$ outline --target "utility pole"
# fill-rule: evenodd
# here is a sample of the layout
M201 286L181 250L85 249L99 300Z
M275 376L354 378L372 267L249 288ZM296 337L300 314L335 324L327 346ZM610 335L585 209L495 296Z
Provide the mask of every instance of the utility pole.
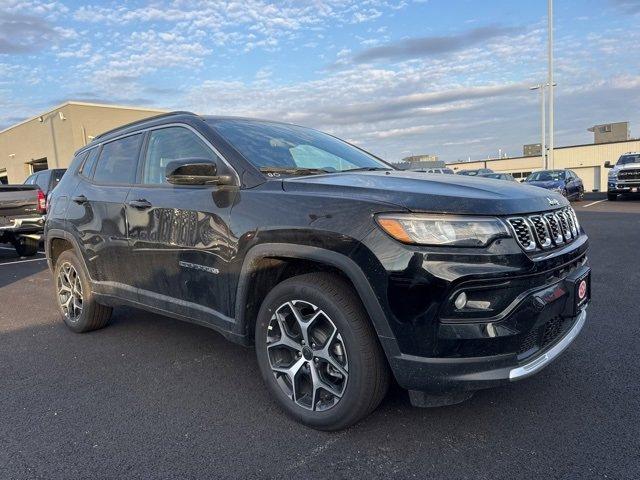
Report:
M554 168L554 85L553 62L553 0L548 0L548 75L549 97L549 140L548 163L550 168Z

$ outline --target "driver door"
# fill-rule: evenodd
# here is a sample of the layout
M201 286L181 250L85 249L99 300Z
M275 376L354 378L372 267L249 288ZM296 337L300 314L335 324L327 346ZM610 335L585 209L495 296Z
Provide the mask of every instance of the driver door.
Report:
M229 292L226 278L227 268L235 242L229 230L229 218L231 206L229 191L236 192L236 187L223 187L227 192L221 192L221 187L209 185L195 186L169 184L166 180L166 166L173 161L188 158L206 158L217 164L219 170L229 170L207 141L196 131L185 125L161 127L148 133L141 167L138 173L138 182L130 190L125 203L129 230L129 245L136 274L133 281L142 303L184 315L211 318L210 311L229 313Z

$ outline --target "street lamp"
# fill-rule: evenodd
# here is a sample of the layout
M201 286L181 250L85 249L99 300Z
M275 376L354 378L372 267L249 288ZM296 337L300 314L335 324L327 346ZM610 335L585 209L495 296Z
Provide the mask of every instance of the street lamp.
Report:
M553 0L548 0L548 77L547 84L549 87L549 151L548 156L552 169L554 166L554 88L553 55Z
M546 150L546 122L545 99L545 85L540 84L533 86L529 89L533 91L540 90L541 106L541 150L542 164L544 170L548 169L547 157Z
M549 86L549 84L539 84L529 88L533 91L540 90L541 106L541 149L542 165L545 170L549 168L549 158L550 152L547 156L546 141L546 120L545 97L545 88ZM555 82L552 86L556 86Z

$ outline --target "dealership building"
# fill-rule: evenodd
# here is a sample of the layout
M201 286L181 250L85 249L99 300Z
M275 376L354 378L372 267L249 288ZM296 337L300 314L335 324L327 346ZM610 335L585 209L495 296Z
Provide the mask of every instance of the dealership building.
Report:
M583 181L586 191L606 191L608 170L604 168L604 164L607 160L614 164L622 154L640 151L640 139L630 139L629 130L627 121L613 124L597 125L587 130L594 133L594 143L554 148L554 155L553 164L549 163L549 168L558 169L572 169ZM510 173L517 179L526 178L531 172L544 168L539 145L524 145L523 157L493 158L478 161L449 163L448 166L456 172L467 169L489 168L496 172Z
M118 126L165 112L164 110L69 101L39 115L0 131L0 183L22 183L31 173L50 168L67 168L75 151L89 143L97 135Z

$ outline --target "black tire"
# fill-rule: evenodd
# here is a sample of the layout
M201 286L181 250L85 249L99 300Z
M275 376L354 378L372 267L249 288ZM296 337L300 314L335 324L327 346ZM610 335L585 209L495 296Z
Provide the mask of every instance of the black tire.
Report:
M23 237L15 240L14 247L18 255L22 257L30 257L36 255L37 251L38 251L39 241L35 239L27 237Z
M258 362L264 381L279 405L291 416L300 422L313 428L331 431L345 428L359 421L374 410L385 396L389 386L389 370L385 356L378 342L376 334L358 296L350 284L337 275L319 272L292 277L277 285L265 298L257 318L255 332L255 345ZM294 402L279 383L272 369L267 344L270 324L275 316L275 310L284 304L294 301L307 302L324 311L340 335L339 341L348 358L348 377L341 396L334 405L323 411L305 408ZM329 367L325 364L323 371L319 366L315 371L323 374ZM301 368L312 367L311 362ZM298 358L303 362L306 354Z
M95 300L88 277L83 264L72 250L66 250L58 258L54 267L54 285L56 302L59 310L67 327L77 333L82 333L103 328L108 322L112 313L112 308L101 304ZM60 276L63 269L69 268L70 265L76 273L76 277L81 285L81 312L77 317L68 314L62 304L62 299L59 291L62 280Z
M618 197L617 194L609 194L608 192L607 196L607 200L610 201L616 201Z

